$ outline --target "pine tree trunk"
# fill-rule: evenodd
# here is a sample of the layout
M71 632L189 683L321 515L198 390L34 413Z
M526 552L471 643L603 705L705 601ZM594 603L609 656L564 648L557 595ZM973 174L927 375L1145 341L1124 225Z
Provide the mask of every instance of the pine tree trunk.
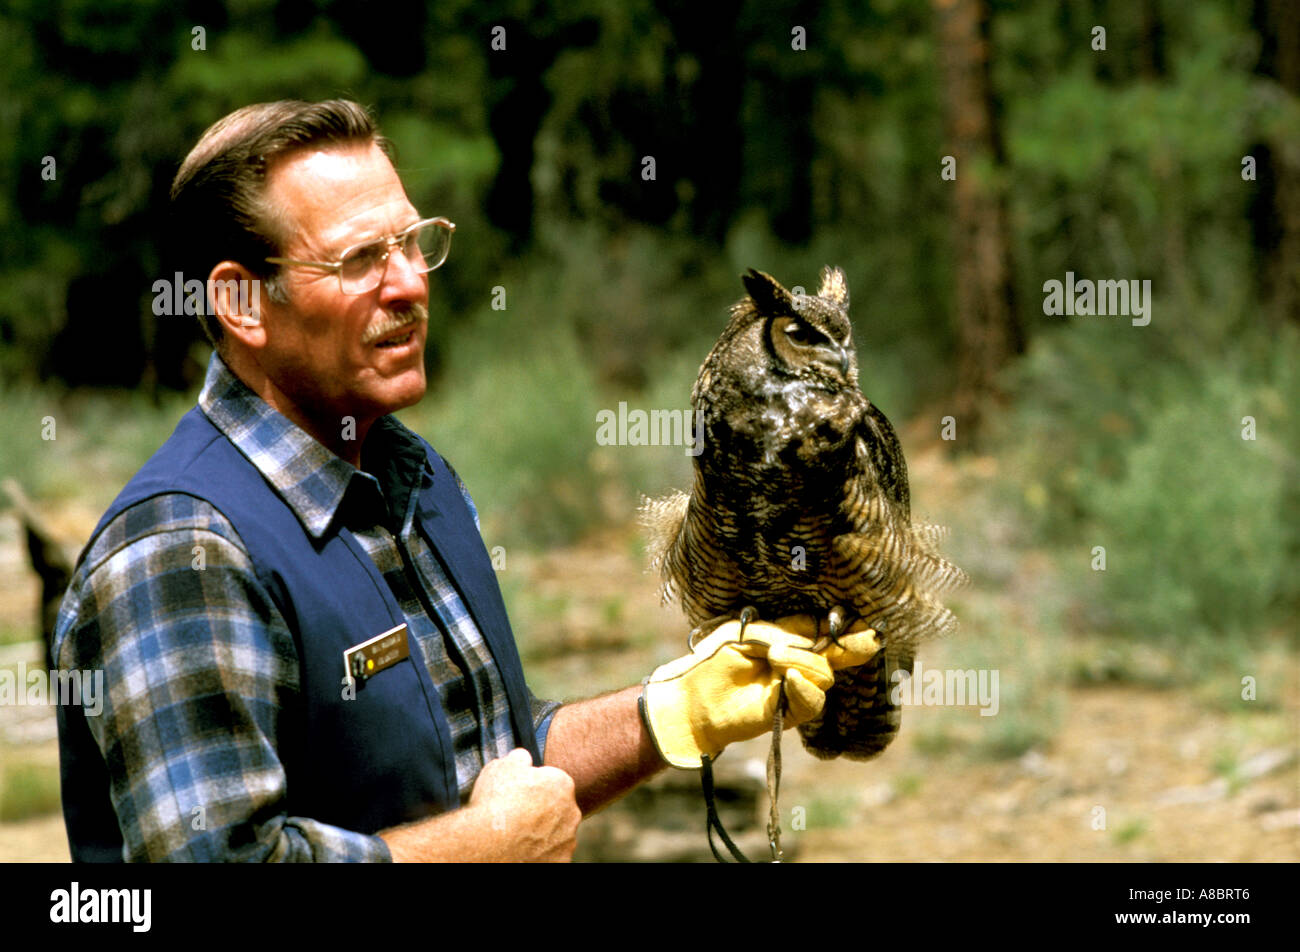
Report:
M956 158L956 180L950 183L953 189L955 276L955 304L960 343L955 411L971 436L978 431L982 411L989 399L1000 397L996 376L1012 357L1024 350L1024 336L1016 313L1008 217L1002 181L1005 164L989 70L989 12L983 0L932 0L938 34L938 50L941 61L947 152Z
M1259 143L1252 147L1257 163L1256 198L1251 205L1252 233L1260 263L1259 283L1266 311L1274 320L1300 323L1300 142L1285 138L1278 141ZM1261 37L1261 53L1256 72L1273 79L1292 97L1300 96L1300 7L1292 0L1255 0L1252 13L1255 26Z

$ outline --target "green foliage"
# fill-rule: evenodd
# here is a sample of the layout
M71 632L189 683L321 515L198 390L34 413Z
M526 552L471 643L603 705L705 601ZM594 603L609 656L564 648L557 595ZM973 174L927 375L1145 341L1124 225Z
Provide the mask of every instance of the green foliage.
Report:
M33 610L32 621L24 620L23 624L15 624L11 622L0 623L0 646L23 644L31 642L33 635L33 626L35 615Z
M52 386L36 387L21 384L0 388L0 446L5 447L0 459L0 479L15 478L29 496L36 500L79 499L91 506L106 506L128 480L171 433L179 419L194 402L197 394L169 394L157 405L142 393L82 391L70 394ZM53 419L52 431L46 428L47 417Z
M898 797L903 798L916 795L923 789L925 778L923 774L907 772L898 775L894 781L894 790Z
M860 811L860 807L855 797L847 794L814 797L807 806L807 813L805 818L806 828L810 830L819 830L845 828L853 822Z
M623 390L644 388L650 381L650 368L655 362L694 354L697 367L726 323L729 307L743 292L738 276L703 243L678 239L644 226L630 226L611 232L593 223L554 222L541 225L538 252L529 264L546 286L544 305L527 313L530 320L568 323L581 340L584 353L601 383Z
M0 459L0 479L13 478L29 493L40 492L60 464L67 466L72 461L66 453L72 438L65 421L64 432L66 438L62 444L58 443L60 406L53 390L42 390L26 386L6 386L0 389L0 403L5 409L0 415L0 446L5 447ZM55 418L54 441L42 440L42 431L46 418L51 416Z
M1112 838L1117 845L1124 845L1135 841L1147 832L1148 825L1145 819L1139 817L1127 820L1113 831Z
M599 516L594 500L601 481L590 465L599 402L594 381L572 328L561 321L547 328L532 315L548 313L549 279L538 275L512 282L505 312L482 306L451 340L448 374L439 388L417 407L399 414L407 424L426 437L453 465L475 497L485 536L492 545L549 544L570 539Z
M1069 675L1074 685L1095 686L1120 683L1137 684L1155 688L1168 688L1178 683L1170 654L1146 643L1126 641L1106 637L1098 638L1079 637L1070 645Z
M1296 595L1288 550L1294 543L1295 528L1280 521L1285 486L1283 471L1271 456L1285 449L1266 434L1263 440L1245 441L1240 436L1240 416L1224 418L1230 407L1249 405L1253 389L1227 374L1211 373L1198 394L1189 394L1187 401L1160 409L1149 422L1149 435L1127 453L1125 473L1115 481L1103 481L1095 489L1096 534L1109 542L1106 588L1122 607L1122 621L1154 638L1173 638L1198 627L1226 639L1258 632L1287 595Z
M1042 533L1068 547L1071 577L1092 576L1084 585L1092 619L1112 631L1168 647L1195 648L1193 664L1236 661L1239 641L1254 642L1300 608L1300 583L1290 569L1300 548L1297 493L1298 435L1291 408L1300 400L1300 336L1290 326L1272 330L1230 320L1214 329L1212 316L1162 314L1159 299L1151 326L1139 329L1107 318L1082 318L1038 341L1017 378L1022 401L1001 436L1016 475L1009 491L1021 494L1024 510ZM1106 571L1082 572L1094 546L1105 547ZM1248 416L1254 419L1255 439L1245 439Z
M929 727L919 727L911 732L916 750L924 756L938 759L953 753L959 746L959 739L943 725L936 725Z
M1053 659L1032 652L1028 655L1006 654L1001 664L997 715L987 717L979 716L979 731L971 752L976 757L996 761L1017 758L1034 749L1041 749L1048 745L1062 725L1064 714L1059 674ZM1027 632L1024 641L1030 640Z
M983 714L972 697L967 699L968 707L930 707L904 713L905 731L914 730L918 750L927 757L940 758L956 754L975 761L999 761L1017 758L1031 750L1046 748L1063 724L1065 709L1063 684L1066 666L1063 594L1043 575L1019 580L1020 597L1012 610L997 588L977 581L972 590L948 600L961 625L951 638L931 643L922 652L921 662L926 673L938 670L987 671L988 687L993 690L992 674L996 672L995 713Z
M1014 714L1002 719L996 719L987 733L981 737L977 750L978 754L990 760L1006 760L1018 758L1032 750L1046 745L1055 735L1060 726L1059 716L1049 723L1023 714Z
M7 761L0 773L0 822L11 822L56 812L60 805L60 779L58 765L49 765L18 760L7 755Z
M1241 775L1240 750L1225 747L1219 747L1214 752L1212 760L1212 768L1215 774L1227 782L1229 794L1234 794L1239 791L1246 781Z

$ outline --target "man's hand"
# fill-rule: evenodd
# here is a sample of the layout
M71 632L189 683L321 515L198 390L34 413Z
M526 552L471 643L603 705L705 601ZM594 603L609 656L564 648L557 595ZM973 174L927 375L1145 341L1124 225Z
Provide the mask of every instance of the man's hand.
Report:
M573 779L562 770L552 766L533 767L530 754L521 748L487 764L476 779L468 804L463 809L381 833L395 862L455 861L464 862L568 862L576 847L576 831L582 815L576 803Z
M574 782L567 772L552 766L533 767L530 753L520 747L505 757L487 763L475 782L467 809L484 811L492 828L510 833L509 854L500 858L506 861L533 862L568 862L576 847L576 831L582 815L576 803Z
M648 728L664 760L675 767L698 768L702 754L715 756L730 743L758 736L771 729L783 686L789 709L785 726L794 726L818 715L825 703L825 692L834 682L833 670L866 664L881 647L874 631L859 623L835 643L815 651L819 623L807 615L786 617L776 623L752 622L743 628L743 642L740 622L726 622L701 642L688 655L660 667L649 678L642 694Z

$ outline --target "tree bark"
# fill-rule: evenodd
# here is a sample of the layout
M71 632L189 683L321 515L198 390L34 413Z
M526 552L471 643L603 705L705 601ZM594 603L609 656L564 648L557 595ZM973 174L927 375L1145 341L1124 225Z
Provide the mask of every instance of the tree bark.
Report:
M1251 149L1256 161L1256 196L1250 207L1252 235L1259 261L1259 285L1266 312L1274 321L1300 323L1300 151L1300 143L1285 137L1277 141L1256 143ZM1255 71L1274 80L1292 97L1300 97L1300 8L1291 0L1255 0L1252 12L1254 25L1261 38L1261 54Z
M957 168L953 189L955 276L955 301L959 346L955 413L970 435L978 433L985 404L1001 396L996 377L1011 358L1024 351L1024 335L1016 312L1008 217L1001 175L1005 162L996 100L993 93L989 67L989 12L983 0L932 0L937 25L946 134Z

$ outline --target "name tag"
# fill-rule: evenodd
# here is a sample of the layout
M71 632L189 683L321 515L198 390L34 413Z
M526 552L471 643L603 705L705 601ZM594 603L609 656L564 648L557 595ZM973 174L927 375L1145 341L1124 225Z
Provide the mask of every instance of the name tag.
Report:
M406 624L402 624L344 651L345 675L363 682L369 678L409 657L408 633Z

